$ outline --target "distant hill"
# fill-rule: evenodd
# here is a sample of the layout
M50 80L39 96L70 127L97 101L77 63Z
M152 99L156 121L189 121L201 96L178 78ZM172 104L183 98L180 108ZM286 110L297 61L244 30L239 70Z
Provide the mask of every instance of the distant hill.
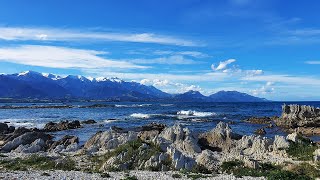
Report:
M209 101L218 102L260 102L269 101L265 99L253 96L252 96L248 94L235 91L220 91L216 93L209 96L207 97L211 100Z
M206 97L197 91L190 91L180 94L168 94L152 86L148 86L135 82L129 82L121 80L117 78L87 78L83 76L77 76L71 75L64 77L51 74L45 74L32 71L26 71L26 72L4 75L5 74L0 75L0 98L24 99L67 100L93 100L142 101L160 101L199 102L262 102L268 100L235 91L221 91Z

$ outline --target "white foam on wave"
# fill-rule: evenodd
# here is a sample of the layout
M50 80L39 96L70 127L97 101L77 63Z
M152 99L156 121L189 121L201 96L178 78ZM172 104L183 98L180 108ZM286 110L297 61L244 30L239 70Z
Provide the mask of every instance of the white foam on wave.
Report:
M131 117L141 119L146 119L150 118L151 115L149 114L138 113L134 113L129 116Z
M7 122L8 126L20 127L33 128L43 128L45 125L45 123L40 123L32 119L1 119L0 122L3 123Z
M116 104L115 107L148 107L153 105L151 104L139 104L125 105Z
M120 119L109 119L102 121L105 123L110 123L114 122L121 121Z
M173 106L175 104L160 104L160 106L166 107Z
M182 118L197 117L208 117L217 115L216 113L212 112L201 112L189 110L185 111L187 110L182 110L177 112L178 118Z

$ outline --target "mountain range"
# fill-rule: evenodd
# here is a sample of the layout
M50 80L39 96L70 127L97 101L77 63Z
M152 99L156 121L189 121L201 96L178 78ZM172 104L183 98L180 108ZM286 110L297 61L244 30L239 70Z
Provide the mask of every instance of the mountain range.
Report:
M33 71L26 71L26 72L11 74L4 74L0 75L0 98L23 99L55 100L97 100L120 101L163 101L194 102L263 102L268 100L235 91L221 91L206 97L197 91L190 91L180 94L170 94L162 91L152 86L148 86L135 82L130 82L115 78L87 78L83 76L77 76L71 75L63 77L57 75L40 73Z

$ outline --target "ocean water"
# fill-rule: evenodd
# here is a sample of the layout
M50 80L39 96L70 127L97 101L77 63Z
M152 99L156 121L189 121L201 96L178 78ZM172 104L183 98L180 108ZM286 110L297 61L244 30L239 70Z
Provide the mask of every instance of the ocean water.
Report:
M57 139L66 134L79 136L81 144L98 131L104 131L110 129L111 126L116 126L124 128L129 127L134 127L144 125L153 122L157 122L171 125L179 123L197 132L201 132L209 130L215 127L217 123L221 121L228 122L233 122L230 126L237 133L245 135L253 134L256 129L266 125L252 124L241 121L254 116L260 117L265 116L281 116L281 105L285 104L299 104L320 107L320 102L274 102L252 103L192 103L134 102L100 102L97 104L105 104L109 107L95 108L79 108L82 106L88 106L98 103L86 102L75 102L73 103L0 103L0 107L8 105L15 106L38 106L43 105L47 106L60 105L70 105L74 108L63 108L59 109L55 108L19 109L0 109L0 122L10 122L9 124L17 127L21 126L43 128L45 124L51 121L56 122L63 120L84 120L93 119L97 121L97 124L89 124L79 129L69 130L52 133ZM266 137L272 137L276 134L281 135L287 134L279 128L275 127L276 128L266 129L267 132ZM320 140L320 137L311 137L315 140Z

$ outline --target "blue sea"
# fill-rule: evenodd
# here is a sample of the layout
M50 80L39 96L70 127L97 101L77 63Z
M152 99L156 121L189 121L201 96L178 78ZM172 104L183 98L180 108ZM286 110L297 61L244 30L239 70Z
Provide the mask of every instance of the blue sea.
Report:
M97 104L97 102L75 102L73 103L0 103L0 106L10 105L13 106L39 106L70 105L74 108L63 108L59 109L55 108L41 109L43 108L33 109L0 109L0 122L10 122L9 124L17 127L21 126L43 128L45 124L51 121L56 122L63 120L84 120L93 119L99 123L84 125L83 128L63 131L53 133L57 139L66 134L79 136L81 144L98 131L104 131L110 129L111 126L116 126L124 128L129 127L134 127L144 125L153 122L163 123L169 125L179 123L193 130L198 132L210 130L215 127L217 123L221 121L228 122L234 122L229 124L235 132L245 135L253 134L256 129L266 125L248 123L241 121L254 116L258 117L267 116L281 116L281 106L284 104L299 104L320 107L320 102L272 102L250 103L207 103L203 102L199 103L194 102L190 103L150 102L99 102L99 104L104 104L109 106L100 108L79 108L82 106L87 106ZM272 137L276 134L281 135L287 134L275 126L275 128L267 129L266 137ZM311 137L315 140L320 140L320 137Z

